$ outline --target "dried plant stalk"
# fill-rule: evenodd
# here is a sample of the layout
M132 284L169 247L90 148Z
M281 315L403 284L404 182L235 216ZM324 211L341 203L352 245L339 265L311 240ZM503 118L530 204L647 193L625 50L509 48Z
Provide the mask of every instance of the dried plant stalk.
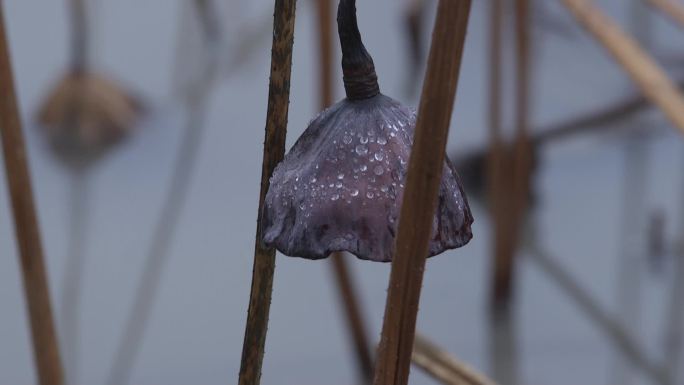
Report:
M509 154L503 146L501 135L501 78L502 74L501 67L502 54L501 39L503 19L503 5L502 0L493 0L491 9L489 67L490 74L489 85L489 105L490 109L489 122L488 182L488 199L490 203L494 237L492 291L492 304L495 305L502 302L507 295L510 279L511 264L513 256L507 240L509 236L506 230L506 221L509 216L506 211L510 205L506 204L506 188L510 173L504 172L505 166L511 163L505 161Z
M10 196L25 293L28 309L32 340L38 380L41 385L63 385L63 374L52 314L46 270L44 262L40 236L28 167L26 148L24 142L15 90L8 43L6 35L2 2L0 2L0 133L2 141L5 167Z
M499 173L500 182L498 187L500 214L501 218L497 221L499 226L496 250L496 259L494 275L493 304L506 307L509 303L513 294L515 263L515 256L530 189L531 175L532 150L529 134L529 88L530 73L529 69L530 59L529 28L529 5L528 0L515 0L516 66L516 77L515 81L516 95L515 104L516 136L512 155L505 152L504 157L511 157L510 161L504 160L504 164L510 169ZM506 194L507 190L513 194Z
M526 209L530 186L531 154L531 145L529 137L530 84L530 65L529 0L516 0L516 69L517 74L516 79L516 135L513 184L514 190L515 226L510 230L520 229L522 218Z
M288 114L293 41L294 35L296 0L275 0L274 13L274 23L269 91L261 182L261 187L259 201L252 282L239 377L239 385L255 385L260 383L261 373L272 293L275 264L275 249L264 247L262 240L261 227L264 202L269 185L269 179L276 166L284 157Z
M471 0L440 0L438 7L425 79L417 120L413 148L411 154L399 224L396 251L392 264L385 314L374 383L378 385L408 384L409 368L413 346L420 293L438 192L444 160L444 155L457 84L471 3Z
M662 110L675 127L684 133L684 97L673 82L648 54L644 52L634 40L615 23L598 9L591 0L562 0L563 4L568 8L579 22L598 40L627 72L632 79L647 97Z
M445 385L496 385L493 381L487 378L436 345L423 336L418 333L415 337L412 359L413 364L424 370L428 374Z
M663 14L667 16L681 27L684 28L684 5L671 0L646 0L649 4L661 11Z

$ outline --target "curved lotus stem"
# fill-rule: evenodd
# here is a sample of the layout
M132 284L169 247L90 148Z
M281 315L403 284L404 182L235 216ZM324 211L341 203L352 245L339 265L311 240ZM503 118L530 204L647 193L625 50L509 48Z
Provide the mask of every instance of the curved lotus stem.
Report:
M355 0L340 0L338 8L338 31L343 55L342 60L342 66L344 77L344 84L348 99L353 100L361 100L375 96L380 93L377 77L373 61L370 55L367 51L362 41L357 22L356 13Z

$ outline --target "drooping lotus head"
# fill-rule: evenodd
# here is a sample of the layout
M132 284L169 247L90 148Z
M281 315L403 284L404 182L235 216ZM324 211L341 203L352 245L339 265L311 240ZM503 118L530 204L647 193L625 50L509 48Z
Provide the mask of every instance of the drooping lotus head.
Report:
M338 22L343 51L344 80L347 98L322 112L315 118L275 170L271 178L264 209L262 234L266 244L275 247L284 254L312 259L326 258L333 251L347 251L363 259L386 262L392 260L406 176L416 120L415 111L380 93L372 61L362 44L356 23L354 1L341 0L338 12ZM465 245L472 237L470 226L473 221L468 204L453 166L447 160L444 164L437 211L434 216L429 251L430 256Z

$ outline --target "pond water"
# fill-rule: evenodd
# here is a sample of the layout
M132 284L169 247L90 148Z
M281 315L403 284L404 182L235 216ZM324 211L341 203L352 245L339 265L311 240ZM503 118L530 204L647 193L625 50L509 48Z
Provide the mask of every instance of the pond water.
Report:
M474 239L465 247L428 260L418 322L419 331L471 365L507 384L656 384L648 373L638 368L600 321L617 321L647 360L681 369L683 362L670 362L666 347L677 337L666 334L676 273L670 246L661 269L652 269L643 242L653 213L664 213L666 241L673 245L683 230L684 142L659 111L648 111L610 130L553 143L541 150L535 183L536 205L529 221L535 223L535 243L563 268L599 308L599 317L573 298L530 247L523 250L516 274L516 296L511 324L492 331L488 309L491 236L486 209L474 201ZM131 378L131 384L225 384L237 381L251 275L270 59L269 27L255 37L243 65L214 80L206 109L206 125L197 162L139 356ZM187 112L179 98L176 63L179 14L188 8L179 1L96 0L93 22L96 67L142 96L150 109L132 138L106 158L87 177L89 204L83 298L79 384L102 384L110 368L182 138ZM54 304L60 304L68 237L70 175L55 161L35 127L34 115L44 96L67 67L68 19L62 2L4 1L8 27ZM357 382L353 356L329 261L311 261L278 255L263 377L263 384L349 384ZM533 126L541 126L605 107L636 92L623 71L577 26L558 3L538 2L533 31L535 37ZM35 383L30 344L6 188L0 190L0 384ZM486 70L488 1L475 0L473 8L448 149L451 156L485 144L487 131ZM414 106L419 95L408 95L401 7L389 0L359 2L359 22L368 50L373 53L383 93ZM317 45L312 1L299 1L288 133L288 149L317 111ZM390 265L349 258L373 341L378 341L381 327ZM653 12L651 45L674 75L682 76L683 33ZM268 22L273 3L264 0L229 4L225 17L230 42L240 41L245 26ZM628 1L604 0L596 2L624 26L630 26ZM411 384L435 383L414 367ZM340 70L336 68L336 96L343 97ZM510 80L514 71L512 64L505 69ZM510 118L512 103L506 103L506 117ZM644 192L625 194L636 187Z

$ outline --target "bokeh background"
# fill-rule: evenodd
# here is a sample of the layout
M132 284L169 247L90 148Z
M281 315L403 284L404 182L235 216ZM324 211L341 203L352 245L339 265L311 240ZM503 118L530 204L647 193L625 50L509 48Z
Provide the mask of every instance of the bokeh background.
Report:
M493 237L483 196L469 195L476 220L470 245L429 259L426 269L417 330L459 358L504 384L660 384L633 362L611 328L620 327L649 361L679 373L672 384L684 384L683 361L666 352L682 343L682 318L676 318L683 277L676 245L684 235L684 140L658 109L648 109L539 147L534 181L534 204L529 221L534 223L536 243L586 292L605 318L592 316L524 246L519 249L511 320L504 326L492 326L489 304ZM273 3L269 1L216 0L221 29L218 69L210 80L202 119L189 120L204 127L195 167L171 242L159 289L130 382L134 384L227 384L237 380L250 286L268 86ZM85 228L78 384L105 383L160 212L193 106L184 89L206 71L201 28L189 0L87 0L92 66L141 98L147 107L131 135L92 167L86 178L88 219ZM72 175L53 155L36 121L36 111L69 64L69 17L65 1L5 1L4 5L54 306L59 327L71 216ZM278 255L262 382L266 384L350 384L358 382L354 358L329 261L311 261ZM638 94L628 76L557 2L535 1L532 13L532 130L588 114ZM488 115L487 84L489 0L474 0L448 148L458 170L460 156L486 147ZM2 187L0 199L0 384L36 383L7 190ZM358 1L358 18L364 41L374 58L382 92L410 105L417 105L423 70L411 67L404 21L406 3L387 0ZM287 147L291 146L319 110L318 49L314 0L298 1ZM648 50L675 80L684 77L684 31L645 5L635 23L633 0L596 0L596 4L628 31L648 27ZM348 255L372 341L379 340L390 265L360 261ZM513 26L508 21L504 41L504 129L513 134ZM436 2L427 0L423 41L428 46ZM338 41L335 41L335 99L343 98ZM430 384L434 381L414 367L411 384ZM666 246L660 252L649 246L654 237ZM505 6L504 19L513 20L512 5Z

